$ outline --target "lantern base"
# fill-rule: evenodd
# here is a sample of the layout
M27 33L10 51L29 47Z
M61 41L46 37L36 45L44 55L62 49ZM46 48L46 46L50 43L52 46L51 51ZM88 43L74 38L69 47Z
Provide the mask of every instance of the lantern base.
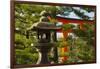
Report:
M54 45L54 43L40 43L35 47L39 49L39 58L37 62L37 64L50 64L50 62L48 58L48 54L51 49Z

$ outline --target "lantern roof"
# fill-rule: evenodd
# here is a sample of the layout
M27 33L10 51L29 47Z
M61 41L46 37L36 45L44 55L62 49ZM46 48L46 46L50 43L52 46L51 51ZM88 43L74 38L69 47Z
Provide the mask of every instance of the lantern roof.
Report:
M44 22L39 23L36 27L37 29L48 30L57 30L61 29L61 27L57 27L54 23Z

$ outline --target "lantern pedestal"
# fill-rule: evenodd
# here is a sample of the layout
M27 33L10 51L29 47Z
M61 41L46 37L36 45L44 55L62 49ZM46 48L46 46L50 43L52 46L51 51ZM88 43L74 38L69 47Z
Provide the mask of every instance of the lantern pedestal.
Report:
M46 52L39 52L39 58L37 64L50 64L50 63L47 56L48 56L48 53Z
M39 58L37 62L37 64L50 64L50 62L48 58L48 54L51 49L52 48L54 44L52 43L38 43L36 47L37 48L39 49Z

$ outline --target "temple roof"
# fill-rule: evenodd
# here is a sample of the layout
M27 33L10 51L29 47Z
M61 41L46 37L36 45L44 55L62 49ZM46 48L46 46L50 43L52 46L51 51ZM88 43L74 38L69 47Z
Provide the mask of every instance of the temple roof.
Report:
M83 15L87 17L83 17L83 18L79 16L74 12L76 11L71 11L69 12L65 10L64 12L63 10L63 13L55 15L58 17L62 17L65 18L74 19L87 20L94 20L95 18L95 12L94 11L88 12L85 10L79 7L72 7L72 9L74 9L78 11L80 11L78 12L85 14ZM88 19L85 18L88 17Z

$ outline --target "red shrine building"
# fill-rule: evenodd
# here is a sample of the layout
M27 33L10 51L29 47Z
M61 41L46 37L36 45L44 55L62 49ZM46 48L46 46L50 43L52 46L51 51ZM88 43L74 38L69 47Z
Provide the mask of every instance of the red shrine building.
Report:
M95 22L92 20L88 20L76 19L63 17L57 16L56 18L58 22L62 23L63 24L72 24L80 27L81 30L84 30L83 25L84 23L93 24ZM68 36L68 34L73 32L71 29L64 31L62 29L57 32L63 33L63 37L65 40ZM62 43L66 46L60 48L61 53L63 54L67 52L68 52L67 43L66 42ZM69 56L63 56L59 58L61 62L62 63L69 58L67 57Z

